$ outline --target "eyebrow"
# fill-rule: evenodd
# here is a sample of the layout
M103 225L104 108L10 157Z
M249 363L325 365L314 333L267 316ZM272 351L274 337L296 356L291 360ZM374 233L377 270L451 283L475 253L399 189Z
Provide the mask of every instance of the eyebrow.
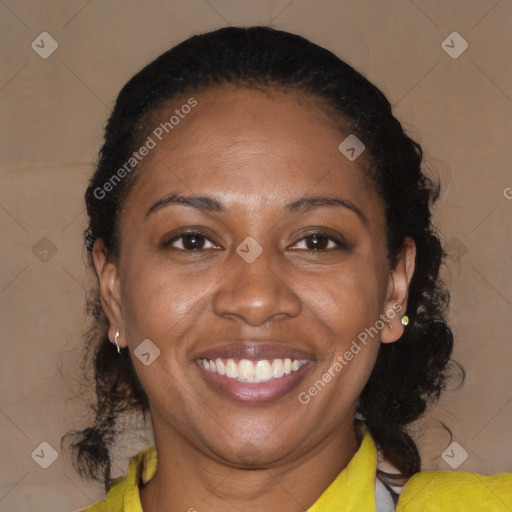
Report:
M308 196L299 199L291 203L286 206L286 211L290 213L304 213L322 207L343 207L352 211L357 214L362 222L366 225L368 225L368 219L364 213L354 204L349 200L337 197Z
M178 193L172 193L159 200L150 207L146 214L146 218L152 214L170 205L183 205L191 207L203 212L224 212L225 208L218 200L213 197L205 195L197 196L185 196ZM285 206L285 210L289 213L306 213L318 208L325 207L343 207L352 211L357 214L361 221L368 226L368 220L365 214L354 204L349 200L337 197L308 196L300 198Z
M222 204L214 198L210 196L184 196L178 193L174 193L166 196L158 201L150 207L146 214L146 218L153 213L162 209L170 205L183 205L207 212L221 212L225 210Z

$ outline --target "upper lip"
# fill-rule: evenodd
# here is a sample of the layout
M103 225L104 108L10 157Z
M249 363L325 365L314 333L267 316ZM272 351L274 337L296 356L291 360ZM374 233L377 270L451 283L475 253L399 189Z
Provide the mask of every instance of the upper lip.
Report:
M240 341L223 344L201 351L200 356L193 359L215 359L219 358L226 359L243 359L256 360L283 359L287 358L303 360L316 360L311 353L300 350L272 341L239 340Z

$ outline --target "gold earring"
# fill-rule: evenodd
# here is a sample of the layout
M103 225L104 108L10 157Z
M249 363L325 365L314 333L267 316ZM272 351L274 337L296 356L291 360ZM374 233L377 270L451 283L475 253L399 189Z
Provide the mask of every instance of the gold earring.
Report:
M403 326L407 326L409 322L409 317L406 315L405 315L401 318L401 322Z
M120 355L121 351L120 346L119 347L118 340L120 334L119 329L120 328L118 328L115 334L115 342L117 349L117 351Z

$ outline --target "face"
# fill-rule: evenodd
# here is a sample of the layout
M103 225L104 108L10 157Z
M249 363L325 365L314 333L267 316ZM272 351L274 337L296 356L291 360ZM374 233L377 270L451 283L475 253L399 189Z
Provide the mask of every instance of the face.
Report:
M100 242L95 245L94 256L112 340L118 326L121 333L120 344L128 346L137 374L149 398L155 437L177 436L205 455L234 464L244 463L244 451L249 445L257 456L253 463L271 466L314 452L324 441L352 427L357 400L373 368L380 343L395 341L401 334L398 310L405 312L407 289L413 268L413 248L407 252L395 269L389 269L386 257L385 221L382 201L360 167L365 154L351 162L337 148L346 137L314 99L296 92L265 92L224 85L193 95L198 104L163 137L143 160L120 214L120 257L110 262ZM188 96L157 113L155 128L188 100ZM143 339L146 357L145 365L135 354ZM392 309L396 314L384 328L381 316Z

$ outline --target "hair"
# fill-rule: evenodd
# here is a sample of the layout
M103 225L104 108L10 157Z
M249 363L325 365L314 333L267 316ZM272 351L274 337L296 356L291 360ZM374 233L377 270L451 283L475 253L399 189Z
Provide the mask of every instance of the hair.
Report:
M121 207L133 180L124 179L100 200L95 194L132 155L147 127L146 121L168 102L180 96L227 83L243 87L295 91L319 99L365 146L364 172L370 177L383 203L385 210L388 265L394 269L408 237L415 242L417 249L414 274L410 283L407 312L410 321L401 338L393 343L380 345L377 361L358 402L357 411L385 458L407 478L420 471L422 459L407 427L422 416L429 406L438 400L454 368L463 369L451 359L454 338L446 320L449 294L440 275L441 266L446 256L439 235L431 221L432 207L440 194L440 185L425 175L422 170L423 153L420 145L409 137L393 114L391 105L382 92L359 73L332 53L300 36L266 27L226 28L193 36L164 53L130 79L122 89L107 123L96 169L85 194L89 223L84 236L89 258L95 241L100 238L114 259L119 251L118 223ZM149 407L148 398L138 379L127 349L119 355L107 335L108 324L101 307L98 289L88 301L93 320L92 327L85 335L85 359L94 370L96 401L91 407L94 412L94 426L68 432L62 439L75 438L70 447L75 467L82 477L104 482L106 490L110 488L111 448L120 432L118 422L120 415L127 412L140 412L145 419Z

